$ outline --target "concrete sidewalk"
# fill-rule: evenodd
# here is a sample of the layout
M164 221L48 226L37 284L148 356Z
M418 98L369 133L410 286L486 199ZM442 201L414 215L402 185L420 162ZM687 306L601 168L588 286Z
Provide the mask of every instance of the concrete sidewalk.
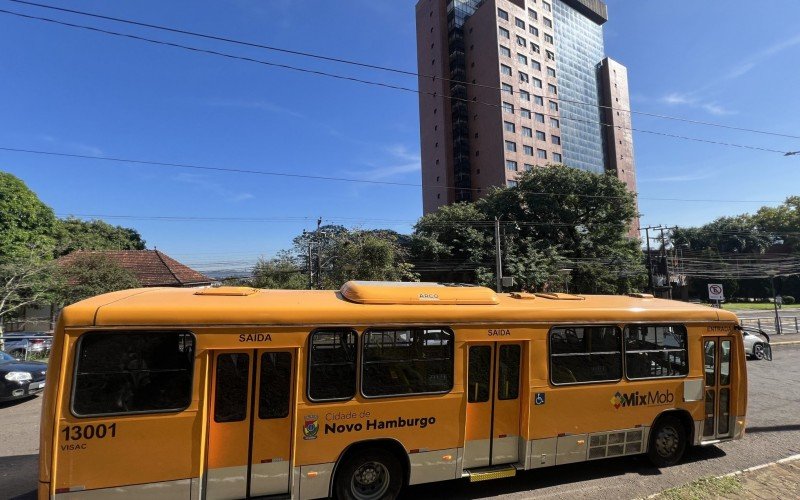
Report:
M776 462L754 467L723 476L702 479L677 488L673 488L646 498L662 500L728 499L781 499L800 498L800 455L795 455Z

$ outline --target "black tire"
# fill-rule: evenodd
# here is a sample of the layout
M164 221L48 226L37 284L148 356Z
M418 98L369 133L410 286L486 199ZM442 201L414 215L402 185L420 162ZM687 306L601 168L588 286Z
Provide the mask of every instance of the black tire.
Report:
M394 500L399 494L403 486L403 468L395 456L389 452L376 448L368 448L348 455L340 465L336 475L334 487L334 498L341 500Z
M674 465L680 461L684 453L687 446L687 433L685 428L681 421L677 418L672 416L666 416L659 419L656 424L651 430L647 455L650 461L657 467L668 467Z
M753 347L753 357L758 360L762 360L764 359L765 355L762 343L756 343Z

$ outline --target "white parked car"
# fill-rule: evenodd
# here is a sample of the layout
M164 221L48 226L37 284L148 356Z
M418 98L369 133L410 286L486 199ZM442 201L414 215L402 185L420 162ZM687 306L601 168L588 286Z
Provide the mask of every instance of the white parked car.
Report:
M771 360L772 356L769 338L764 332L756 329L743 329L742 332L745 351L746 355L754 359L761 360L766 359Z

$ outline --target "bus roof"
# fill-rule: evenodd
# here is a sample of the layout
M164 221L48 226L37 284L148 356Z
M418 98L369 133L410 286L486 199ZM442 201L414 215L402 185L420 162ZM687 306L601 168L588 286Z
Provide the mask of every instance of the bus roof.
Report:
M549 294L497 294L483 287L455 287L432 284L401 284L349 282L340 291L324 290L266 290L238 287L205 288L148 288L119 291L94 297L66 307L62 312L63 325L67 327L163 326L168 327L198 325L345 325L419 323L428 324L453 324L475 322L511 323L516 322L610 322L647 321L670 322L737 320L732 312L684 302L644 297L620 296ZM458 297L466 297L474 302L458 302ZM446 300L435 300L436 295Z

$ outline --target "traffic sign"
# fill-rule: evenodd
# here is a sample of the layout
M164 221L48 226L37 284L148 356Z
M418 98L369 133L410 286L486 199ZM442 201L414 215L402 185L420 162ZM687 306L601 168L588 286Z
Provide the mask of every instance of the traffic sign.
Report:
M708 284L708 292L710 300L717 300L719 301L724 300L723 284Z

